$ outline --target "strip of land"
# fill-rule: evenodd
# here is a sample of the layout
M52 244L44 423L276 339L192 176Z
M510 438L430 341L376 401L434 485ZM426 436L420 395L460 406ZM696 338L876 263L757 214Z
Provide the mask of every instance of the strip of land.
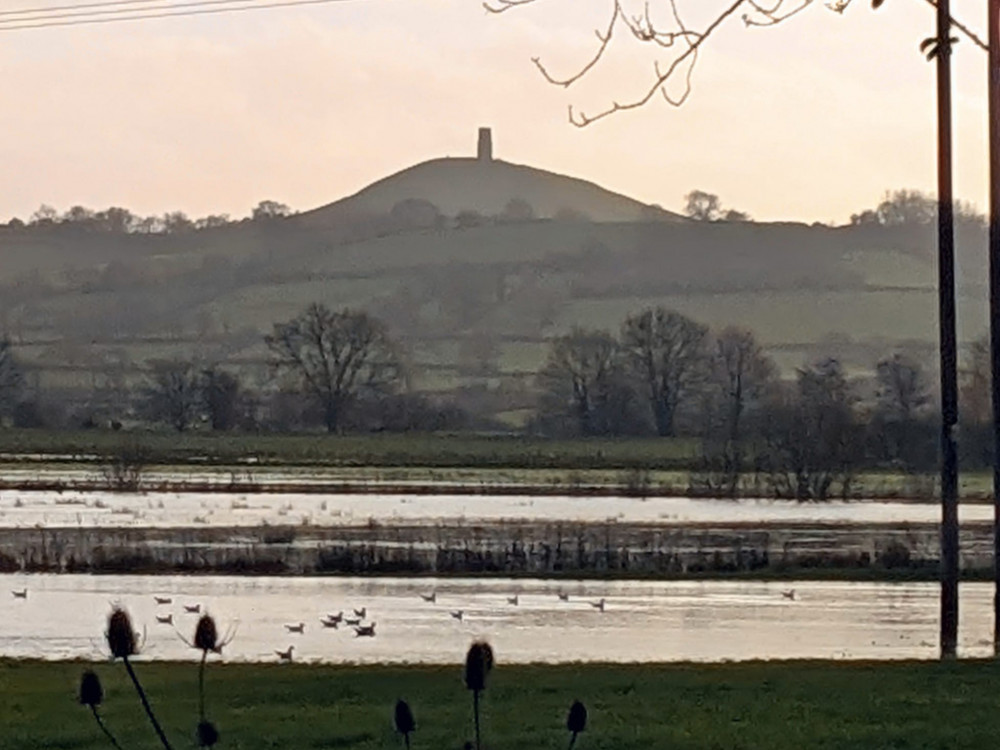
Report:
M504 436L421 434L329 435L322 434L288 435L128 433L95 430L62 432L0 429L0 490L117 490L282 493L522 494L592 496L716 496L711 477L699 469L699 446L697 440L649 438L552 440ZM937 476L876 467L859 470L846 489L835 484L829 497L926 502L937 497ZM970 471L962 474L959 491L964 502L990 501L992 475L987 471ZM763 476L744 475L737 484L739 497L774 497L774 491Z
M572 700L582 700L590 712L587 728L575 746L581 750L627 750L715 748L785 750L808 748L977 748L993 747L1000 728L996 687L1000 666L993 662L766 662L712 665L628 665L504 666L501 651L483 699L483 744L491 750L566 748L570 739L564 723ZM413 748L457 749L473 736L470 693L463 687L461 666L422 667L412 666L342 667L297 665L210 665L206 674L207 713L221 731L221 748L338 748L364 750L403 747L392 727L392 708L398 698L409 700L418 723ZM30 750L59 747L92 750L109 748L87 709L74 703L75 687L85 667L95 669L106 688L102 716L123 747L152 747L157 744L122 665L0 661L0 722L5 750ZM174 748L193 747L198 711L197 664L151 663L135 666Z

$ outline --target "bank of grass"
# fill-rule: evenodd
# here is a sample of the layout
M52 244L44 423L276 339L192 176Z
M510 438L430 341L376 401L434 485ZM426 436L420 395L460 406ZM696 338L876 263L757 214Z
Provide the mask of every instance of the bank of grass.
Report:
M643 665L503 666L501 652L484 699L484 745L491 750L541 750L567 747L565 716L571 702L578 698L587 704L590 720L576 747L581 749L630 750L715 748L780 750L870 748L985 748L994 746L1000 733L1000 665L986 661L865 663L783 662L706 665ZM399 696L410 701L418 722L413 747L440 750L458 749L472 735L470 697L463 686L460 667L328 667L293 665L211 665L207 676L208 712L222 733L221 747L237 749L264 748L339 748L365 750L402 747L391 728L391 709ZM108 747L85 709L72 700L83 663L0 662L0 722L5 750L32 750L43 747L88 750ZM176 748L193 747L197 711L196 666L192 664L141 664L136 666L158 714ZM156 744L120 664L95 665L107 693L101 713L124 747L151 747Z
M699 494L699 481L691 481L701 450L698 439L636 438L554 440L511 435L497 436L466 434L369 434L365 435L188 433L147 431L119 432L104 430L69 431L0 429L0 468L17 464L67 469L97 469L139 445L144 466L176 472L211 469L239 483L239 491L253 491L256 480L266 479L269 472L281 472L282 478L271 491L346 491L374 481L408 492L418 485L442 484L446 491L503 491L504 487L524 488L541 493L663 495ZM862 471L852 480L850 498L925 501L937 497L937 476L889 471ZM992 490L992 473L985 471L965 471L960 478L960 494L965 502L989 501ZM763 492L755 477L746 476L740 494L749 498ZM294 486L298 474L307 485ZM202 490L226 488L217 483Z
M118 455L123 446L137 444L143 447L150 463L163 464L191 462L227 464L251 460L258 465L308 466L314 464L353 467L419 467L605 469L667 469L686 468L697 458L699 447L698 440L643 438L554 440L516 436L495 436L468 434L367 434L363 435L289 434L182 433L145 431L121 432L102 430L70 431L0 429L0 453L48 456L50 461L71 461L81 456L101 458Z

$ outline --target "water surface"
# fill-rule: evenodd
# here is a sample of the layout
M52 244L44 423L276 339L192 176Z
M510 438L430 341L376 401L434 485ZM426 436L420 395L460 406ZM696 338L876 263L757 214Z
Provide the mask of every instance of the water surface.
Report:
M7 490L0 492L0 527L73 526L127 527L212 525L219 526L255 526L263 524L324 525L361 525L371 522L393 523L484 522L508 520L654 523L781 523L804 522L857 524L938 522L941 510L937 504L867 501L809 503L753 499L734 500L669 497L644 498L616 497L469 495L346 494L158 493L56 492ZM991 522L993 506L985 504L962 504L959 518L964 522Z
M473 638L488 637L502 661L509 663L595 661L708 661L801 658L842 659L937 658L938 585L923 583L673 581L669 582L570 582L488 579L313 578L41 575L0 574L0 656L55 659L107 657L103 636L107 614L114 602L127 607L145 638L143 659L192 659L197 656L179 636L192 637L197 615L185 613L182 606L199 604L217 618L221 630L235 627L235 636L221 657L228 661L278 661L275 652L294 644L298 661L377 663L384 662L457 663ZM966 657L990 655L992 585L971 583L962 585L960 654ZM319 620L322 615L366 607L366 622L376 622L376 638L356 637L352 628L324 629ZM286 632L285 624L306 623L302 636ZM176 627L157 623L155 616L171 613ZM9 591L28 588L28 599L15 599ZM153 595L172 597L171 605L156 605ZM436 603L422 601L420 594L437 593ZM591 605L603 598L604 612ZM462 610L461 622L450 614ZM782 594L794 588L794 599ZM517 594L518 605L507 602Z

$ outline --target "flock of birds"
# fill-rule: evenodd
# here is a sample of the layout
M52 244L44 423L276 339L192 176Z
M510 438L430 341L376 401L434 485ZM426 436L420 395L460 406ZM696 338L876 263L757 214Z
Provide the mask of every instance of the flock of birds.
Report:
M356 637L376 637L376 621L366 622L368 611L365 606L359 609L352 608L353 616L347 615L342 611L320 617L320 623L324 629L337 629L342 625L353 628ZM284 628L287 633L301 635L305 633L306 622L284 623ZM294 645L289 645L288 649L274 651L280 661L293 661ZM182 605L185 613L197 615L202 613L201 603ZM155 615L156 623L164 625L174 625L172 612L164 615ZM601 612L606 611L606 599L602 598L596 601L587 601L589 605ZM161 606L172 605L173 597L153 596L155 604ZM420 594L420 598L427 603L436 604L438 598L436 590L428 594ZM450 617L460 622L466 617L463 609L449 610ZM28 588L10 591L15 599L28 599ZM781 597L788 600L796 600L796 592L794 588L780 591ZM506 604L519 607L520 601L519 593L506 597ZM557 596L560 601L567 603L570 599L570 594L560 591Z
M600 600L587 602L593 607L602 612L605 612L606 602L605 598L601 598ZM437 592L433 591L429 594L420 594L421 599L425 602L430 603L437 603ZM449 610L450 616L460 622L464 620L465 614L464 610L460 609L458 610ZM519 606L520 602L519 593L505 598L508 605ZM560 601L568 602L570 598L570 594L561 592L556 595Z
M321 624L326 628L336 629L342 624L353 627L356 637L375 637L376 622L363 622L367 617L367 606L360 609L352 609L354 617L346 616L342 610L336 614L328 614L320 619ZM285 623L284 628L287 633L300 635L305 633L306 622ZM293 661L294 645L290 645L286 650L274 650L280 661ZM173 625L173 612L165 615L156 615L156 621L161 624ZM188 614L201 614L201 603L193 605L183 605L184 612ZM173 603L172 597L153 596L156 605L169 605Z

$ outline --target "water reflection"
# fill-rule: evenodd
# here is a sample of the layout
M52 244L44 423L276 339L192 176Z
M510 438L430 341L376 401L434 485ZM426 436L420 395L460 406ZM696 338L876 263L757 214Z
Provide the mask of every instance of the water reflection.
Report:
M147 630L143 659L195 659L172 626L157 623L156 616L172 613L174 624L190 640L197 617L183 607L197 603L216 617L222 630L235 624L238 633L223 655L230 661L277 661L276 651L295 645L296 660L324 662L458 662L472 638L488 637L506 662L637 661L709 661L781 658L869 659L937 658L938 587L934 584L815 582L563 582L539 580L276 578L0 575L0 656L57 659L106 657L102 634L112 602L129 607L136 625ZM992 587L987 583L962 585L960 653L965 656L990 655ZM367 607L367 622L377 622L376 638L356 637L351 627L323 628L320 617ZM289 634L284 625L306 622L304 634ZM27 586L28 599L16 599L8 592ZM608 601L604 613L590 604L603 597ZM154 595L172 598L170 605L156 605ZM437 602L425 602L420 595L437 591ZM794 587L794 600L781 594ZM449 614L462 609L461 622ZM519 593L518 606L506 599ZM558 593L569 593L569 601L560 601Z

